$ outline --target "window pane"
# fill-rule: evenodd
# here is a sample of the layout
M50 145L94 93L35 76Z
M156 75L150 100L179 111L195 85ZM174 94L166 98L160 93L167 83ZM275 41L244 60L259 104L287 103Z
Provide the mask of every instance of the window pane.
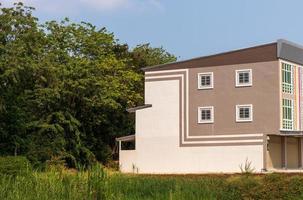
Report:
M250 81L250 73L248 72L239 72L238 76L239 80L239 83L243 83L241 84L245 83L249 83Z
M244 79L243 74L244 73L239 73L239 82L242 83Z
M239 118L242 119L249 119L250 117L250 107L240 107L239 110Z
M211 84L211 76L209 75L201 75L201 85L204 86L210 86Z
M204 120L211 120L211 110L209 110L203 109L205 110L201 110L201 119Z
M287 99L282 99L282 113L283 111L282 116L283 116L282 125L283 129L292 130L293 128L293 100Z
M292 94L293 92L293 66L292 66L288 64L282 63L282 90L285 94L286 93Z

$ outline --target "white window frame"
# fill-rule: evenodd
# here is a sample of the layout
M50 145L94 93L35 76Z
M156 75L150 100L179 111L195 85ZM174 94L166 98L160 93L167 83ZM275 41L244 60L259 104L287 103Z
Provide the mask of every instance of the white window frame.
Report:
M204 72L202 73L198 73L198 89L213 89L214 85L214 77L213 72ZM205 76L203 75L209 75L211 80L210 81L210 85L208 86L202 86L201 83L201 76Z
M282 92L288 94L293 94L294 90L294 67L293 69L294 65L293 64L285 62L286 61L282 61L281 64L281 82ZM292 83L283 82L284 71L285 72L289 72L290 74L290 82ZM291 70L283 69L283 65L289 65L290 69Z
M198 107L198 122L199 124L214 123L214 107L212 106L205 106L203 107ZM203 110L210 110L211 112L211 119L209 120L202 120L201 117L201 111Z
M252 69L241 69L239 70L235 70L235 81L236 87L247 87L252 86L252 82L253 78ZM247 83L240 83L239 80L239 73L241 73L242 72L249 72L249 82Z
M240 105L236 105L236 122L252 122L253 120L253 105L251 104L242 104ZM240 108L244 108L242 107L246 108L250 108L250 117L246 119L241 119L239 115Z
M291 99L283 98L282 101L282 130L286 131L293 130L294 130L294 101ZM291 111L291 119L285 118L284 117L285 114L287 115L287 113L285 113L284 112L284 108L286 109L290 109ZM283 100L285 100L290 101L291 105L292 106L289 106L283 105Z

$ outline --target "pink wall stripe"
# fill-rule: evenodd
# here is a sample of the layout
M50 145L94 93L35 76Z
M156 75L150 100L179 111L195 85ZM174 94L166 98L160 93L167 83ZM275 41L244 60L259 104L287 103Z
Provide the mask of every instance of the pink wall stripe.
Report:
M298 69L298 82L299 88L298 86L299 90L298 92L299 96L298 94L299 108L299 130L301 130L301 122L302 118L301 109L301 77L302 79L301 75L302 76L301 72L301 68L299 66Z

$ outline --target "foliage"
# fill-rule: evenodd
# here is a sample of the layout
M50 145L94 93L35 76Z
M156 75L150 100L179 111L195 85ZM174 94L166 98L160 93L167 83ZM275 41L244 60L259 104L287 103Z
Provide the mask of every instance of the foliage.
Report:
M0 148L0 155L25 155L36 166L45 167L45 163L55 157L63 158L67 167L91 166L96 160L106 163L110 160L115 137L129 134L133 132L134 119L126 112L126 108L141 104L143 100L143 75L140 69L148 65L159 64L176 60L174 56L168 53L162 48L153 48L148 44L138 46L132 50L125 44L119 44L112 33L108 32L105 28L98 28L89 23L73 23L66 19L60 22L54 21L42 23L31 13L35 10L18 2L13 8L0 7Z
M160 64L173 62L176 61L176 57L173 55L165 51L166 50L162 48L164 47L156 48L152 48L148 43L146 44L138 45L133 49L132 53L132 57L134 61L134 66L138 66L140 68L148 66L152 66Z
M16 200L20 199L24 200L31 199L71 199L75 200L79 199L96 199L131 200L138 199L142 200L149 199L190 199L220 199L224 200L245 199L262 199L266 200L289 199L302 199L303 195L303 175L275 174L267 174L246 176L242 174L234 175L159 175L134 175L115 173L111 172L99 165L93 165L89 170L76 172L68 170L59 171L53 170L42 172L32 172L32 176L22 176L18 175L14 177L8 176L0 176L0 199L12 199Z
M254 172L255 172L255 168L252 167L252 162L247 159L249 158L246 158L244 165L243 167L243 164L239 164L241 165L239 166L242 173L246 174L250 174Z
M20 176L28 174L31 170L31 166L29 162L25 157L19 156L9 156L5 157L0 157L0 175Z

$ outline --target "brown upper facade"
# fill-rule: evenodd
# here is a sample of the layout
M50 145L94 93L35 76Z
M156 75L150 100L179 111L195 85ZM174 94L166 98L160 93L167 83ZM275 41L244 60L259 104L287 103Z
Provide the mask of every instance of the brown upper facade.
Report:
M188 72L189 82L189 103L188 107L189 111L189 136L215 135L238 134L264 133L269 134L274 134L279 132L280 127L279 112L279 61L270 61L266 62L260 62L218 66L212 67L191 68ZM209 89L199 89L197 85L198 81L198 74L206 74L213 73L213 87ZM249 79L250 84L241 86L237 85L238 76L238 72L250 72ZM207 116L203 117L207 120L202 121L199 109L206 110L209 107L213 108L209 113L214 116L210 116L211 121L209 121ZM239 112L241 112L242 118Z
M263 62L272 61L278 60L280 58L284 60L303 65L303 46L294 43L286 40L281 39L276 42L253 47L222 53L217 54L208 56L200 57L182 61L159 65L143 68L143 70L147 72L150 71L168 70L177 69L194 68L214 66L231 65L249 63Z
M244 140L253 145L265 135L279 134L286 132L303 131L303 47L285 40L278 40L277 42L249 48L204 57L145 68L145 84L152 84L151 82L163 81L163 88L168 81L178 81L178 88L179 99L175 100L179 102L180 146L186 146L217 145L217 140L231 140L223 145L229 145ZM164 92L162 98L167 96Z

